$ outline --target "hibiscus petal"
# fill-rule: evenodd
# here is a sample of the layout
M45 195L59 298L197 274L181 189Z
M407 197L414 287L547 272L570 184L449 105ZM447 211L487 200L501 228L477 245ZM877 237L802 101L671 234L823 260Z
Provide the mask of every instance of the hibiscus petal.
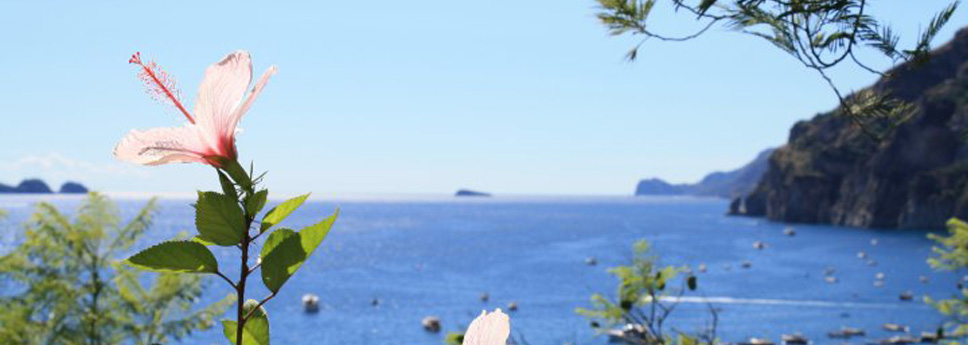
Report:
M276 73L277 69L276 66L270 66L263 74L260 79L252 89L245 101L235 111L232 118L229 123L229 135L234 135L236 127L241 119L249 109L254 101L268 82L269 77Z
M504 314L501 309L497 309L490 314L483 310L480 316L473 320L464 335L463 345L505 345L510 332L510 323L508 315Z
M114 150L114 155L119 159L135 163L147 165L157 165L175 162L196 162L207 163L203 158L209 150L199 137L197 127L189 124L183 127L169 128L156 128L145 131L133 130L118 143Z
M228 136L232 134L229 130L233 122L233 115L239 106L252 78L252 69L250 55L243 51L237 51L228 55L219 62L208 67L203 80L199 88L194 111L196 122L205 135L205 139L211 146L216 147Z

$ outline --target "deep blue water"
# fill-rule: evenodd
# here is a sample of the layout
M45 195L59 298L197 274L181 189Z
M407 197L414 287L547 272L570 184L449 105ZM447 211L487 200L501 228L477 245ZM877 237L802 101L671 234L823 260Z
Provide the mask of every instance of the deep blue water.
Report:
M588 307L591 293L615 294L615 280L605 272L606 268L629 261L634 240L649 239L665 265L708 265L708 272L699 274L699 290L686 296L712 298L720 311L719 336L725 341L739 341L755 335L778 341L782 333L802 332L817 344L842 343L825 338L828 331L844 326L866 328L870 340L893 335L879 329L884 321L910 325L912 332L933 331L944 321L933 309L918 301L925 295L943 298L953 294L960 275L932 272L926 263L932 244L924 231L873 230L822 226L795 225L796 237L782 235L785 225L757 219L723 216L727 202L718 199L605 197L601 198L379 199L354 199L308 203L284 223L297 228L328 216L338 204L342 212L333 231L315 254L268 305L274 344L441 344L446 331L460 331L482 309L504 308L515 300L521 309L511 313L513 334L533 344L603 344L607 340L588 328L588 321L574 312L575 307ZM141 247L193 228L190 200L164 199L154 226ZM0 206L12 215L4 222L0 244L7 246L17 242L35 197L0 197ZM706 304L686 301L675 311L674 328L685 331L697 330L710 320ZM320 295L323 309L317 314L303 314L299 300L305 292ZM217 248L222 267L231 277L237 274L234 248ZM432 314L441 318L445 331L435 335L421 330L420 319ZM196 334L187 344L223 344L219 329ZM207 301L223 296L230 291L221 280L211 279ZM124 217L130 217L145 200L119 200ZM250 284L250 298L265 296L257 275ZM51 201L68 209L78 204L77 198L56 198ZM824 269L835 267L838 284L824 282ZM916 294L915 302L900 302L898 293L909 290ZM855 255L862 250L879 263L872 267ZM873 286L874 276L880 272L886 275L884 287ZM753 249L754 241L767 242L766 250ZM598 266L585 265L586 257L597 257ZM486 304L478 298L483 291L491 294ZM753 267L746 269L739 266L748 259ZM375 297L382 303L375 307L370 304ZM927 284L919 281L921 275L928 277Z

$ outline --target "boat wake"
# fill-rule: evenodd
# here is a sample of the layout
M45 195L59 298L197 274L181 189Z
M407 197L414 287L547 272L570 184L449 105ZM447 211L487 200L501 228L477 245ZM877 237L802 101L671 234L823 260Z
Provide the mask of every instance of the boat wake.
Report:
M695 304L724 304L747 305L760 305L783 306L835 308L855 308L878 309L888 309L929 308L929 306L922 304L906 303L902 304L896 303L876 303L854 302L830 301L808 300L768 299L746 298L722 297L666 296L659 299L665 302Z

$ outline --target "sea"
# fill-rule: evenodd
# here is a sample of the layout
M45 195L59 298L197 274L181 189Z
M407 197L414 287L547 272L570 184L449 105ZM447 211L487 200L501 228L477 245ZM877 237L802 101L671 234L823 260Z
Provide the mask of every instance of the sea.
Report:
M893 230L778 223L756 218L725 216L726 199L683 197L565 197L517 196L482 198L458 198L447 196L368 196L311 200L283 223L293 228L310 225L340 209L339 220L321 246L267 306L273 344L342 345L347 344L426 345L443 344L446 332L461 332L480 311L502 308L512 319L512 336L518 344L607 344L610 338L590 327L590 320L576 313L576 308L592 307L590 297L597 292L614 299L618 282L607 269L630 262L635 241L648 240L659 263L693 268L699 287L677 299L667 326L669 332L698 332L715 323L719 340L740 343L754 336L779 343L782 334L802 334L814 344L868 343L904 333L883 330L883 323L907 325L912 335L934 331L948 319L922 301L926 298L950 298L956 294L963 272L935 272L927 263L934 245L926 230ZM2 196L0 206L9 216L0 222L0 251L8 250L22 239L23 226L37 202L50 202L70 213L80 204L81 197ZM154 224L135 250L193 229L193 210L190 198L162 197ZM238 275L237 248L218 247L214 250L228 276ZM181 344L226 344L219 327L184 338ZM143 197L115 196L123 217L129 220L147 201ZM224 282L213 277L201 303L212 302L232 292ZM843 327L862 328L867 335L847 340L827 338L827 333ZM301 300L306 293L320 296L320 311L305 313ZM443 331L436 333L425 331L420 321L429 315L440 319ZM256 274L249 284L249 298L259 299L267 295ZM906 302L898 296L909 291L914 299Z

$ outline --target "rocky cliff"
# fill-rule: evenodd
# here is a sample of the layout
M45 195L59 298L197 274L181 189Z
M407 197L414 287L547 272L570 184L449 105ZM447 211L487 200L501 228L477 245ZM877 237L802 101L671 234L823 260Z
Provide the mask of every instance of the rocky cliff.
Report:
M727 198L732 198L750 193L757 185L768 166L768 159L774 149L768 149L759 153L753 161L735 170L709 173L699 182L692 184L670 184L658 178L640 180L637 186L635 195L686 195L715 196Z
M914 116L891 132L881 141L872 140L835 110L798 123L791 129L788 143L774 152L770 157L767 171L754 191L744 199L734 202L733 213L743 206L746 214L782 221L887 228L941 228L949 217L968 217L968 113L968 29L962 29L951 42L935 51L929 61L920 65L903 65L891 71L892 77L878 81L872 88L917 105Z

